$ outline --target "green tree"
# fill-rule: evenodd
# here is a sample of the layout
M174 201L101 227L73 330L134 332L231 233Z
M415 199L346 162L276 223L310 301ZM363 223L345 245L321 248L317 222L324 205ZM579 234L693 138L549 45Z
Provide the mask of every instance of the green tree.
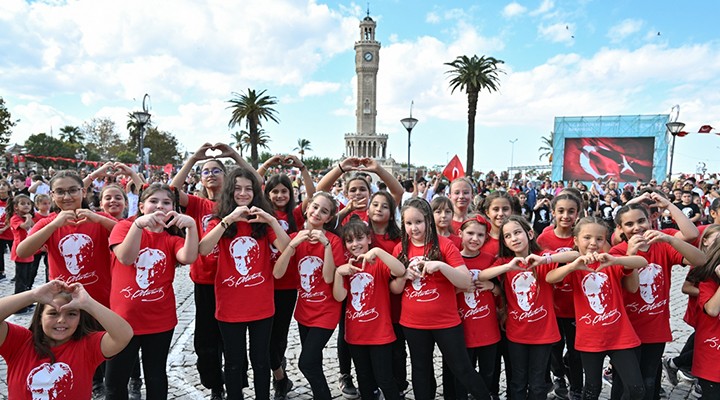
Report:
M75 143L79 144L83 142L85 138L80 128L73 126L67 125L60 129L59 136L61 140L66 141L70 143Z
M328 169L332 164L332 159L327 157L323 158L313 156L306 159L302 160L306 167L310 170L318 171Z
M163 165L168 163L175 164L182 164L182 158L179 149L179 142L171 132L161 131L155 127L151 127L145 131L144 146L151 149L150 160L150 164ZM135 159L137 163L137 155Z
M310 141L306 139L298 139L297 142L298 146L293 149L293 151L298 151L301 157L301 161L304 161L304 156L306 151L312 150Z
M271 107L277 104L277 99L272 96L265 95L265 90L258 92L252 89L248 89L246 93L233 93L234 98L227 101L231 104L229 107L232 111L228 126L232 128L237 125L240 125L244 119L250 136L250 149L251 153L250 157L253 168L257 168L258 164L258 150L260 138L260 134L258 129L262 126L262 120L266 121L271 120L279 124L279 121L276 116L276 111Z
M80 149L81 145L76 143L71 143L55 138L44 133L32 134L26 141L24 145L28 154L39 155L50 157L60 157L74 159L76 152ZM45 167L53 166L64 167L76 166L76 164L70 162L57 160L43 159L35 159L37 162Z
M87 141L86 145L89 151L97 153L102 160L108 160L116 158L117 154L124 150L126 146L121 140L119 135L115 130L115 123L108 118L94 118L89 122L85 122L81 130Z
M466 92L468 100L468 121L466 174L470 176L473 170L474 154L475 128L475 120L477 111L478 93L484 89L491 93L498 90L500 81L499 83L498 73L505 72L498 68L498 64L502 64L505 62L491 57L473 55L471 58L464 55L458 57L453 61L444 64L453 68L446 72L451 77L450 82L451 94L457 89Z
M539 158L541 161L543 158L547 158L549 162L552 162L554 132L551 131L549 136L541 136L541 145L538 149L540 153Z
M9 142L12 132L12 128L21 120L13 120L11 114L6 107L4 99L0 96L0 151L4 152L5 148Z

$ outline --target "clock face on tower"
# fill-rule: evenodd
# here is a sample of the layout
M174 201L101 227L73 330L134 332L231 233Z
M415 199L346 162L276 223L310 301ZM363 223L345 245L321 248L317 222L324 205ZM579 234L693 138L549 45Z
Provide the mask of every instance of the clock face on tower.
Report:
M373 57L373 54L370 52L366 52L364 55L364 59L367 61L372 61Z

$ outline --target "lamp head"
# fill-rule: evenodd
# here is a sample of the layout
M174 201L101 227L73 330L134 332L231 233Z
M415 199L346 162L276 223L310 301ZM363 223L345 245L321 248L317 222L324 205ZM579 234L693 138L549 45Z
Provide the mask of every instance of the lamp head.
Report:
M415 118L409 117L410 118L405 118L401 120L401 122L405 128L409 131L412 130L417 123L419 121Z

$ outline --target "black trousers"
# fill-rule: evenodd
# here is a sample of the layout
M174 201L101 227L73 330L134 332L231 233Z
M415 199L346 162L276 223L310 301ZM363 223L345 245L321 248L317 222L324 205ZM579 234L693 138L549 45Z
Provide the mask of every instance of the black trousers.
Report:
M132 369L138 358L138 350L142 351L143 371L145 378L145 384L147 396L147 400L168 399L167 358L173 334L173 330L160 333L133 336L127 347L114 357L106 362L105 376L106 394L106 400L128 400L128 384Z
M254 376L254 382L255 398L261 400L269 400L270 384L269 344L273 320L273 316L261 320L246 322L238 322L232 323L219 321L219 326L223 338L225 362L225 382L228 400L243 399L243 375L247 369L247 360L248 346L246 342L246 336L249 331L249 354Z
M412 378L413 390L416 400L427 400L435 398L436 382L434 377L433 354L435 343L437 345L454 374L464 387L477 399L485 400L490 398L489 391L479 374L473 369L466 349L462 325L449 328L428 330L403 327L410 351L412 370Z
M222 389L224 384L222 362L223 342L218 323L215 317L216 303L214 289L214 285L196 284L194 286L195 320L194 347L197 358L197 367L201 384L208 389Z
M479 373L487 387L491 386L493 382L493 378L495 370L495 361L497 350L497 344L472 348L466 348L473 368L479 367ZM468 400L468 392L454 376L447 362L443 358L443 395L444 399L449 400L453 399L464 400Z
M5 273L5 264L4 255L7 251L9 253L11 249L13 244L13 240L10 240L0 239L0 273Z
M661 371L661 364L665 343L645 343L640 345L636 353L642 377L644 389L644 400L653 400L659 398L659 388L660 382L658 376ZM623 399L622 395L624 391L625 385L620 375L616 371L615 365L613 363L613 383L611 393L611 399L616 400Z
M550 362L550 369L555 377L567 377L570 385L570 390L577 393L581 393L583 386L583 372L581 358L580 354L576 351L575 347L576 327L574 318L557 318L558 327L561 335L561 340L552 346ZM568 368L566 368L564 360L567 357ZM567 353L563 355L565 346L567 349Z
M346 303L344 300L342 303L341 317L339 323L339 328L337 338L337 348L338 362L341 375L350 375L352 366L351 363L352 359L348 343L345 340L345 321Z
M32 285L31 277L32 273L32 262L15 262L15 268L16 272L15 277L15 294L23 292L31 289ZM4 256L0 256L1 259Z
M313 393L313 399L320 400L331 400L331 395L323 369L323 350L333 334L334 330L315 327L308 327L301 324L298 324L302 349L298 362L298 366L310 385Z
M603 364L605 356L609 356L613 367L613 372L617 371L617 375L621 377L624 386L623 391L623 400L639 400L644 397L645 391L637 355L639 348L630 349L616 350L602 352L578 352L580 353L585 374L585 384L583 390L583 400L595 400L599 398L602 390L602 376Z
M393 328L396 338L392 345L392 360L393 376L398 389L403 392L409 387L409 383L407 380L407 360L406 341L403 329L401 325L397 323L393 323Z
M679 355L672 359L673 363L680 369L687 370L691 370L692 366L693 355L694 349L694 341L695 331L687 339L687 340Z
M296 302L297 296L297 289L291 289L289 290L274 290L275 314L273 320L273 324L270 336L270 367L273 371L280 368L287 348L287 340L292 317Z
M707 380L700 378L698 381L702 390L703 395L703 399L720 399L720 383Z
M374 400L374 390L379 387L382 391L385 399L390 400L399 400L399 390L393 378L392 363L391 361L393 352L392 343L382 345L353 345L349 344L350 351L355 365L361 398L364 400Z
M512 399L545 400L550 387L545 378L546 376L552 344L522 344L508 341L508 350L511 361L512 369L512 379L509 383L509 394Z
M498 396L500 388L501 363L504 359L505 375L506 384L512 381L512 374L511 361L508 352L508 340L505 331L500 329L501 339L499 343L498 341L492 383L489 387L491 394ZM509 396L509 384L506 390Z

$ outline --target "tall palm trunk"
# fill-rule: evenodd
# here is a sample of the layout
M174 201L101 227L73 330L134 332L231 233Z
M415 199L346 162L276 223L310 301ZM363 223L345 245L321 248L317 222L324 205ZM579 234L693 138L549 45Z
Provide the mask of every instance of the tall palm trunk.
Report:
M473 172L474 156L475 127L475 122L477 109L478 95L478 91L468 91L468 122L467 145L466 175L471 177Z
M253 168L258 169L258 130L259 120L256 118L249 118L250 139L251 161Z

